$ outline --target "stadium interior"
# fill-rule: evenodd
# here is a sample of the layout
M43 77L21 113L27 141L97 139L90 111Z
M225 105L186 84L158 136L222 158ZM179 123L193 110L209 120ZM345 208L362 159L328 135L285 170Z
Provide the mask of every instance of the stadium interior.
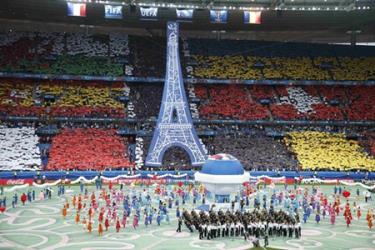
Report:
M229 20L220 25L207 18L208 10L202 7L203 2L191 6L195 12L193 21L181 22L180 57L190 110L197 132L207 154L224 152L237 156L248 170L265 170L270 171L293 170L373 171L375 167L375 47L358 45L373 41L375 22L371 2L357 0L354 5L341 5L316 1L307 6L301 1L272 1L249 6L233 1L223 6L222 2L210 3L230 11ZM0 38L0 64L1 170L121 170L132 168L139 170L150 169L145 162L162 100L166 55L165 21L170 19L172 2L159 9L158 20L137 19L144 11L139 3L122 3L127 21L106 19L101 13L103 5L98 1L88 4L83 17L66 16L66 1L51 2L34 0L27 1L4 1L9 11L1 10L2 24ZM177 170L193 169L187 153L179 147L169 149L164 157L162 169ZM255 20L259 25L247 25L240 21L242 10L247 8L261 10L261 20ZM326 157L319 157L323 151L333 152ZM348 16L353 18L362 15L354 24ZM39 8L45 9L45 13L40 14Z

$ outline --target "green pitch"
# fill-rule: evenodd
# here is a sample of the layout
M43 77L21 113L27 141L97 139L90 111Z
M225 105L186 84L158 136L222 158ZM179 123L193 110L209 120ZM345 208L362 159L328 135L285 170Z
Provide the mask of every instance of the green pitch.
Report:
M120 232L116 233L113 223L104 236L98 236L96 219L91 234L84 230L82 224L77 225L74 220L75 212L70 205L67 218L63 219L61 211L66 197L71 204L71 195L79 193L79 186L66 187L65 197L56 197L57 190L55 187L52 200L36 201L23 206L19 203L15 209L10 208L4 213L0 215L0 248L9 250L18 249L44 249L48 250L59 249L101 249L128 249L161 250L176 249L180 250L187 249L252 249L252 244L244 241L243 237L233 238L221 238L213 240L199 240L197 232L191 233L183 226L183 233L176 233L177 221L175 214L175 209L170 210L171 224L163 221L161 226L157 226L155 222L146 228L142 215L139 228L135 230L131 226L133 215L128 221L125 229L121 228ZM302 239L288 238L271 238L269 247L277 249L288 249L292 250L303 249L309 249L316 250L320 249L341 250L347 249L358 250L366 250L375 249L375 230L369 231L365 217L369 207L375 208L375 202L365 203L362 195L358 201L362 209L362 216L360 220L354 219L352 224L348 229L341 214L336 220L336 225L330 226L328 216L317 225L311 216L307 224L302 225ZM333 186L323 186L324 192L332 194ZM7 193L8 208L11 203L13 193ZM357 188L349 188L353 196ZM185 206L188 210L193 208L192 203ZM89 192L94 190L94 186L88 186ZM357 199L353 197L349 199L351 204ZM40 189L36 189L37 197ZM277 185L276 189L283 187ZM126 191L130 187L124 187ZM140 186L135 189L141 190Z

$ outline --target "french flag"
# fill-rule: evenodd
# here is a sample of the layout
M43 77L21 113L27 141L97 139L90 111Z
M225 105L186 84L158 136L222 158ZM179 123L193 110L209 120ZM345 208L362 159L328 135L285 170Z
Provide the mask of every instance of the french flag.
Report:
M68 11L68 16L74 16L85 17L86 15L86 4L78 3L73 3L69 2L67 3Z
M244 23L251 24L261 24L261 11L244 11Z

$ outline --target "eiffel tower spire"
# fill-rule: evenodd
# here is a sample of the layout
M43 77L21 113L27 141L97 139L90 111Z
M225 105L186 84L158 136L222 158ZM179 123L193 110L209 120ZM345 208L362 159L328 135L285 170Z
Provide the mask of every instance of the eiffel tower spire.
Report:
M175 146L180 147L188 153L193 166L198 166L203 164L206 158L202 145L199 140L193 126L192 120L185 92L181 70L178 45L179 33L179 25L175 22L167 22L167 55L166 74L162 102L156 127L146 160L146 166L161 166L164 154L167 149Z

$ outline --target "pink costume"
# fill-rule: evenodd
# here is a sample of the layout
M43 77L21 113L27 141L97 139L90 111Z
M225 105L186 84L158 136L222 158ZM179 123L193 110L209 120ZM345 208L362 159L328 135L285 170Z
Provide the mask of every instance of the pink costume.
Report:
M134 215L133 222L133 226L135 230L137 226L138 228L138 216L136 215Z
M124 228L126 227L126 222L127 218L126 214L124 214L122 219L121 223Z
M331 225L334 225L335 223L336 216L335 212L333 208L331 208L330 213L330 219Z

